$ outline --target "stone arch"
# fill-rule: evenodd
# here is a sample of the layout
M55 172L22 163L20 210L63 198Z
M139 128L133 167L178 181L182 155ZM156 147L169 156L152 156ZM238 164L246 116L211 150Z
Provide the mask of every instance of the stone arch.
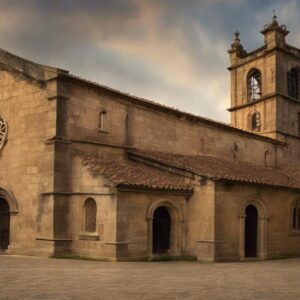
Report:
M247 126L250 131L261 131L262 127L262 117L260 112L256 109L253 109L248 113L247 118ZM253 124L254 116L258 116L258 118L256 117L255 120L257 123L259 120L259 123L254 129Z
M100 131L107 131L107 111L105 110L101 110L99 114L99 122L98 127Z
M300 196L294 198L291 203L290 205L289 214L289 223L290 231L293 235L293 233L298 233L300 230ZM296 220L293 219L296 218ZM295 225L294 223L295 221Z
M84 232L96 232L97 230L97 204L94 198L88 197L90 198L85 199L82 209L83 229Z
M267 208L263 201L257 196L255 195L251 195L247 197L245 201L244 200L240 207L239 215L243 215L245 214L245 210L248 205L254 205L258 210L259 217L267 218L269 217Z
M297 67L294 67L288 71L287 76L287 88L288 96L298 99L299 97L299 71Z
M13 253L13 249L14 249L17 243L17 238L16 227L17 229L16 220L16 216L19 211L18 205L17 201L12 192L2 187L0 187L0 198L2 198L7 204L9 210L7 214L5 214L5 218L7 219L7 224L6 222L5 228L1 228L4 230L0 235L4 237L4 233L5 230L6 235L6 237L5 248L1 246L2 250L4 250L8 253ZM0 240L1 244L3 243L2 239Z
M262 74L260 70L260 69L254 67L249 70L246 75L247 98L247 102L250 102L255 101L261 98L262 94ZM254 81L251 79L254 78Z
M239 235L239 254L241 260L245 259L245 230L246 212L246 208L250 205L254 206L257 210L258 214L257 223L257 258L261 259L265 259L267 256L267 222L269 217L267 208L263 201L258 197L254 195L251 195L244 201L242 203L239 210L239 228L240 226Z
M183 214L181 208L176 202L169 199L160 199L155 201L150 204L147 210L146 218L152 218L155 210L159 207L162 206L166 207L168 209L171 216L173 218L177 220L183 220Z
M148 254L150 257L153 256L153 224L154 214L157 209L161 207L165 207L168 211L170 215L171 220L170 239L170 248L168 254L172 256L176 256L180 255L183 247L183 227L184 217L182 209L178 203L169 199L159 199L149 204L146 213L146 220L148 224Z
M0 187L0 197L4 198L8 203L10 209L10 213L18 213L19 211L18 205L17 201L12 192L9 191L9 190L2 187Z
M261 116L260 112L257 112L252 115L251 124L252 129L250 130L255 131L261 131Z

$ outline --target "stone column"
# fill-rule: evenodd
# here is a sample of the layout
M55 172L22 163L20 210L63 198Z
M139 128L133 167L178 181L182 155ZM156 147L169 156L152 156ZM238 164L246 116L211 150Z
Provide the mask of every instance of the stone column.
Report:
M176 255L176 256L181 254L182 233L182 221L180 220L176 220L176 219L171 221L170 243L170 254L172 255Z
M151 257L152 257L153 253L153 218L146 218L148 229L147 228L148 244L148 256Z
M245 258L245 221L246 215L240 215L239 218L239 254L240 260L244 260Z
M17 230L18 232L17 219L17 212L11 212L10 215L10 222L9 241L9 245L7 251L8 254L15 254L15 251L18 247L18 235Z
M257 241L258 245L257 246L257 257L261 259L265 259L267 256L267 222L268 218L264 217L258 217L258 232Z

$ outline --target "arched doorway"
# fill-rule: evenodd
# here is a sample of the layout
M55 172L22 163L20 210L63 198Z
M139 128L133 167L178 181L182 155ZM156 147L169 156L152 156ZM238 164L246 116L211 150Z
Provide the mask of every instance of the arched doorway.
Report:
M5 199L4 198L0 198L0 251L3 250L7 250L8 246L9 246L10 234L10 212L9 205Z
M245 257L257 257L257 244L258 214L257 208L253 205L247 205L245 213L246 213L245 224Z
M167 208L163 206L157 208L154 212L153 217L153 244L152 242L153 250L153 254L157 254L166 253L170 248L170 244L171 222L171 218L169 212Z

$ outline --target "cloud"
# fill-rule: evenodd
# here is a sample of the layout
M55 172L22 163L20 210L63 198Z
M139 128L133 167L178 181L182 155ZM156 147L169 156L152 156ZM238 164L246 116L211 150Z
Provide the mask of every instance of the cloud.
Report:
M75 0L53 1L32 0L22 1L12 0L8 1L0 0L0 47L41 63L62 67L78 75L139 96L152 99L193 113L227 121L229 117L225 110L229 105L229 73L226 69L229 63L227 50L232 42L232 35L235 30L240 29L242 42L248 51L262 45L263 37L259 32L265 23L271 20L273 8L277 9L280 21L286 22L292 32L291 39L299 38L299 5L297 1L221 0L109 0Z

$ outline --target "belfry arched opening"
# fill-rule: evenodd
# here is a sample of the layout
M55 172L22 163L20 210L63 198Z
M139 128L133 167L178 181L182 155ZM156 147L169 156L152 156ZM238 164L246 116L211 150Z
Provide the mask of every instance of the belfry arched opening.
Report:
M8 250L7 249L9 245L10 227L10 213L9 206L7 202L4 198L0 198L0 251Z
M171 219L170 214L167 208L163 206L161 206L156 209L153 215L153 254L158 254L167 253L167 252L170 248L170 243L171 223Z

